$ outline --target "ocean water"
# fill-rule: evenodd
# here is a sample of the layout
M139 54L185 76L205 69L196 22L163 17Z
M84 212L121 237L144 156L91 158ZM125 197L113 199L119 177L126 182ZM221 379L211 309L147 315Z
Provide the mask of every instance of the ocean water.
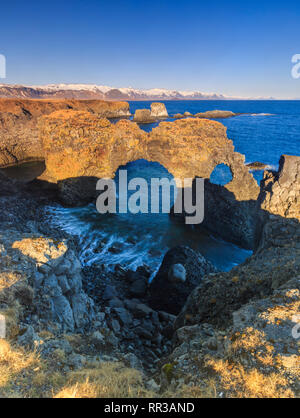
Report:
M82 208L65 208L54 206L48 208L49 218L56 225L79 238L81 249L81 260L84 265L104 264L113 269L116 263L134 269L139 265L148 264L154 273L159 266L164 255L168 249L176 245L187 245L203 254L220 270L226 271L243 262L252 253L210 235L197 227L187 226L171 218L166 214L124 214L100 215L93 204ZM273 169L277 169L281 154L300 155L300 101L164 101L170 116L187 111L194 113L217 109L234 111L243 115L218 121L227 127L227 136L234 141L235 150L245 155L246 163L257 161L267 164ZM141 176L147 180L153 177L172 177L159 163L150 163L142 159L124 166L128 171L128 179ZM151 102L130 102L131 112L143 108L150 108ZM222 178L227 176L226 172L216 173L216 181L222 183ZM148 132L158 124L157 123L140 126ZM253 172L254 176L259 183L263 172Z

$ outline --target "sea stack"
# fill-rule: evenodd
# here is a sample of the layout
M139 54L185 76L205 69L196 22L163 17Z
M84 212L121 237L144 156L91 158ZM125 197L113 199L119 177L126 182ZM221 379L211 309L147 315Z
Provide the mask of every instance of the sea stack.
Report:
M155 102L151 104L151 117L156 118L166 118L169 116L165 105L164 103L156 102Z
M135 112L133 120L135 122L144 124L145 123L153 123L155 120L155 118L153 118L149 109L137 109Z

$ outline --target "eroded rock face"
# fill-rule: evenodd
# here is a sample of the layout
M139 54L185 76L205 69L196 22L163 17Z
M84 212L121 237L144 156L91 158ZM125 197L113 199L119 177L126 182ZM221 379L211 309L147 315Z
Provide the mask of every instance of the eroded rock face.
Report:
M252 298L268 296L276 289L292 278L300 275L300 229L298 203L298 180L300 172L299 157L288 157L282 156L279 172L273 174L267 193L263 187L259 203L263 209L257 212L264 218L262 231L260 235L260 241L255 254L241 265L234 268L228 273L220 273L212 277L208 276L204 277L200 285L190 295L182 311L177 319L177 326L199 323L207 320L220 326L225 326L231 319L232 312L238 309ZM285 189L285 201L280 198ZM277 213L283 210L283 216ZM269 202L276 202L274 206ZM288 187L283 188L285 183Z
M192 381L198 392L206 396L235 397L299 397L300 390L299 379L300 375L299 370L299 343L296 338L299 331L299 325L298 321L300 297L300 283L299 276L290 279L277 289L268 297L252 301L233 313L233 321L231 326L223 329L205 322L179 328L173 338L173 352L166 361L172 368L171 380L166 385L165 389L176 388L177 395L184 394L184 382ZM213 389L211 385L212 379L214 383Z
M229 272L204 277L199 285L190 295L183 309L177 319L177 327L204 322L214 323L221 327L225 327L230 323L232 312L238 309L252 298L268 296L277 288L290 279L300 274L300 231L299 222L295 220L282 219L278 217L267 222L263 231L262 243L258 251L241 265L234 268Z
M40 122L40 132L46 164L46 171L43 179L54 182L70 179L94 177L99 178L113 178L119 166L141 158L146 155L146 147L148 135L135 124L126 120L119 121L115 124L110 123L108 119L102 118L88 112L76 111L58 111L42 118ZM82 184L78 183L78 191L80 192Z
M278 172L266 171L262 183L260 199L262 201L261 208L269 213L288 218L292 218L300 220L300 157L294 156L283 155L279 162L279 168Z
M40 140L38 124L38 119L42 116L61 109L85 110L100 116L111 118L126 117L130 116L129 104L125 102L107 102L96 100L33 100L11 99L0 99L0 167L12 165L25 161L43 159L44 156Z
M228 241L250 250L256 247L260 232L261 232L259 225L263 222L258 215L257 201L255 199L243 200L237 200L234 194L225 187L213 184L206 180L204 190L204 219L202 225L206 229Z
M6 250L6 255L1 260L0 266L1 274L1 280L6 281L10 280L15 288L16 295L22 294L22 304L26 304L24 297L28 299L27 305L35 304L33 310L41 322L47 323L48 328L59 329L63 331L73 331L77 329L82 329L89 324L93 316L93 303L82 290L81 265L74 252L69 249L66 242L56 242L52 239L34 234L24 234L9 230L7 233L1 232L0 243ZM12 290L8 287L7 291L1 292L0 305L4 306L6 294ZM33 309L32 305L29 310Z

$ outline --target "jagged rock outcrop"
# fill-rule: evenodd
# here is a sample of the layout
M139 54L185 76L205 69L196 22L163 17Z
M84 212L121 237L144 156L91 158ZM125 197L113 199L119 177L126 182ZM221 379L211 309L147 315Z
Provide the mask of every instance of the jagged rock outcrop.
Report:
M174 314L178 314L183 306L188 296L194 288L200 284L202 277L210 273L216 272L214 266L199 253L195 252L190 247L179 246L168 251L165 256L159 270L151 282L149 291L150 305L155 309L162 310Z
M155 102L151 104L151 110L147 109L137 109L134 114L133 121L141 124L145 124L152 123L158 120L163 119L168 117L168 113L166 107L164 103L156 102Z
M43 178L54 182L82 177L113 178L119 166L141 158L146 155L146 147L148 135L135 124L126 120L121 120L114 124L110 123L108 119L101 118L91 113L78 111L56 111L40 120L40 132L46 165L46 171ZM81 190L79 182L77 190Z
M265 226L263 232L263 244L258 251L241 265L234 268L229 272L216 274L203 277L200 285L190 295L184 307L176 320L176 327L206 322L216 324L222 328L228 326L232 317L232 313L253 298L268 296L278 287L290 279L300 274L300 229L298 221L282 219L278 217L268 222Z
M230 192L226 187L214 184L206 179L204 189L204 219L201 225L209 231L218 236L239 246L250 250L256 247L258 242L263 221L258 214L259 211L256 199L242 200L237 200L234 193Z
M198 394L204 396L241 397L299 397L300 392L299 379L300 352L299 348L300 324L300 229L298 205L299 157L290 157L282 156L279 173L266 174L265 179L271 178L265 191L263 186L260 203L264 209L265 222L259 246L255 254L244 263L227 273L219 273L205 276L198 287L191 293L185 305L174 324L173 350L161 372L161 382L165 390L174 390L178 393ZM284 184L286 203L281 199ZM192 387L192 391L184 384L187 380ZM165 379L167 369L169 378Z
M276 289L269 297L259 298L244 305L232 313L232 324L225 329L210 324L205 321L177 329L173 339L173 350L162 369L162 381L165 390L173 390L179 395L215 397L247 397L258 398L299 397L300 391L299 319L300 287L300 276L296 276L287 281ZM166 366L170 369L169 378L166 382L164 378Z
M22 323L31 318L31 325L38 326L43 323L46 328L57 332L81 330L88 326L94 315L93 301L83 291L82 282L81 265L74 250L67 240L57 234L53 237L43 234L39 218L39 208L53 198L51 191L36 193L34 187L30 191L24 184L8 179L0 173L0 210L0 311L7 320L7 327L8 337L16 332L15 326L22 327Z
M167 331L171 329L175 317L167 313L155 311L148 306L145 295L147 290L150 273L146 267L141 267L134 271L126 271L120 267L113 272L103 268L82 268L77 255L77 248L72 238L61 231L53 228L47 214L47 206L57 201L51 190L39 189L38 182L23 184L9 179L0 174L0 322L5 324L6 332L0 327L1 336L28 349L36 349L42 358L52 358L56 350L66 354L64 365L73 369L82 368L87 355L92 362L94 357L112 359L124 359L125 363L143 369L151 370L160 355L167 353L171 344ZM78 347L74 351L68 342L76 338L83 339L78 358Z
M124 102L107 102L95 100L88 100L84 101L76 100L39 100L5 99L0 99L0 167L16 164L25 161L43 159L44 155L41 145L38 124L39 117L60 109L86 110L99 116L110 118L125 117L130 116L129 108L129 104Z
M216 323L221 326L230 321L232 312L253 298L268 296L276 289L292 278L300 275L300 230L298 206L298 192L295 196L298 185L288 182L290 186L286 190L286 198L289 203L289 211L285 214L296 213L296 218L291 219L275 214L270 207L269 211L263 210L265 221L256 253L241 265L234 268L228 273L221 273L203 278L201 285L192 292L177 320L177 326L199 323L205 321ZM275 202L282 191L279 183L281 178L280 173L290 173L291 177L298 180L300 171L299 161L300 157L293 157L286 159L282 158L280 169L276 176L276 180L268 190ZM283 161L287 161L288 167L286 171L284 167ZM289 172L290 164L296 171ZM266 208L264 199L260 205ZM278 205L274 209L278 211Z
M48 329L60 329L64 331L73 331L77 329L82 329L90 323L93 315L93 303L82 290L81 266L74 252L69 249L66 242L57 242L53 239L35 234L22 234L11 230L7 232L1 231L0 244L5 250L5 255L1 257L1 282L10 282L12 287L8 287L1 292L0 303L2 314L6 314L5 305L8 304L11 293L15 293L16 298L20 297L28 299L28 312L32 311L40 322L46 324Z
M162 118L166 118L169 116L166 108L165 104L160 102L155 102L151 104L151 116L154 118L158 119Z

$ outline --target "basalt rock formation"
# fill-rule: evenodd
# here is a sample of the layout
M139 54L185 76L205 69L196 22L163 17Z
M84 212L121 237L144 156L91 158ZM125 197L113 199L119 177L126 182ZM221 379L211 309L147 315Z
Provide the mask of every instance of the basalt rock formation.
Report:
M278 172L270 171L266 171L262 183L260 199L262 201L261 208L269 213L287 218L294 218L300 220L300 158L295 156L283 155L280 159Z
M49 114L57 110L70 109L87 111L102 117L115 118L130 116L129 108L129 104L125 102L107 102L96 100L40 100L6 99L0 99L0 167L17 164L26 161L43 159L44 155L41 145L38 124L38 120L41 116Z
M185 389L181 378L191 380L199 393L207 387L211 378L215 381L213 390L225 397L298 397L300 393L299 378L300 353L299 348L300 260L300 230L299 191L300 157L282 156L278 173L266 173L262 186L261 205L265 221L259 244L255 254L241 265L234 268L229 272L203 276L201 283L190 295L174 324L173 352L167 359L172 371L168 386L176 387L176 391Z
M228 273L221 273L212 278L208 277L190 296L183 310L177 320L177 325L183 325L187 321L191 323L200 322L204 320L217 321L219 325L227 321L233 311L253 297L270 295L273 289L277 289L289 280L300 275L300 213L299 209L300 189L300 181L299 177L300 171L300 157L282 156L280 170L273 174L273 182L269 185L267 196L272 196L273 206L268 198L261 202L261 211L264 215L264 225L257 250L253 256L240 266L233 269ZM283 190L281 181L282 175L288 185L285 189L285 201L280 199ZM283 210L286 215L279 216ZM222 317L218 316L222 310ZM287 204L290 210L286 211ZM223 294L222 298L218 295Z
M163 119L168 117L168 113L164 103L156 102L155 102L151 104L151 110L147 109L137 109L135 112L134 116L133 121L141 124L152 123L158 120Z

